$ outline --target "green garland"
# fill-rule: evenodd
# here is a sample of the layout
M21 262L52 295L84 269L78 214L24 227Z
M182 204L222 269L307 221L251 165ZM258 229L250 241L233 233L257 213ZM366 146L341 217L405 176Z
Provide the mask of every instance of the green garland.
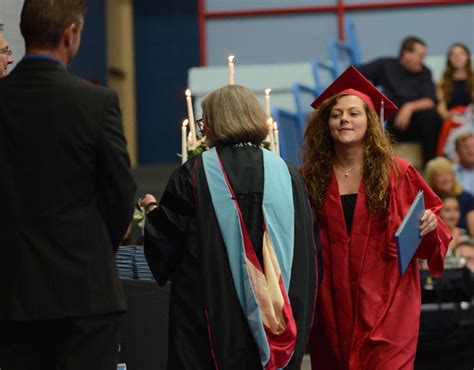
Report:
M206 151L209 147L203 142L202 142L194 149L188 149L187 153L188 159L189 159L201 154ZM261 147L268 150L272 150L270 148L270 144L268 141L264 141L263 143L262 141ZM179 156L181 155L179 154L178 154Z

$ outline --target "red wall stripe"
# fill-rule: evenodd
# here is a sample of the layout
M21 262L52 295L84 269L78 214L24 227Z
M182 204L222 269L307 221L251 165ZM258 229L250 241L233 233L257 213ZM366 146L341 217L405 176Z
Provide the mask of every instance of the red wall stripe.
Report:
M199 59L201 67L207 65L207 38L206 31L205 4L205 0L198 0L198 21L199 43Z
M344 0L337 0L337 12L338 32L338 38L343 41L345 40L344 21L344 12L345 14Z

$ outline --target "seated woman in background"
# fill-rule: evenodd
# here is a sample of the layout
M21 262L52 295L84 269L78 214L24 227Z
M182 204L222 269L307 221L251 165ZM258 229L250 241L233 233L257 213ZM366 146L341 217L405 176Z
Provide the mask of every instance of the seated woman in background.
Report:
M140 203L147 212L144 246L148 262L159 286L171 280L168 369L212 370L217 369L299 369L310 332L319 277L316 252L319 248L319 240L303 179L298 170L261 146L267 135L266 116L255 96L249 89L236 85L228 85L211 92L203 101L203 130L210 149L184 163L171 176L159 206L153 196L148 193Z
M431 187L435 193L441 197L451 195L457 198L460 208L460 218L457 225L459 228L466 229L472 238L474 235L474 196L464 190L458 181L455 172L452 162L443 157L436 157L428 162L425 168L425 177L427 182Z
M451 131L463 125L465 120L464 115L466 108L473 102L474 94L474 73L471 68L471 55L469 50L465 45L458 43L454 43L449 49L446 63L446 67L441 80L437 83L438 112L444 121L438 139L437 154L441 155L445 154L445 144Z
M456 196L452 195L447 195L440 198L443 200L444 205L440 213L440 216L446 224L450 230L453 238L448 248L447 256L453 256L454 252L458 245L467 240L470 240L466 230L458 227L458 223L460 218L460 206Z

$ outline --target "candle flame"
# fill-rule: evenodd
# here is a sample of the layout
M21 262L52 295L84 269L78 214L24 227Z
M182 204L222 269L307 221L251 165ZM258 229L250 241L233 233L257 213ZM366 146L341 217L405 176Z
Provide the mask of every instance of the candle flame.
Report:
M191 96L191 90L189 89L188 88L185 92L185 94L187 97Z
M229 55L228 59L229 63L232 63L234 61L234 57L236 56L232 55Z
M274 126L274 130L278 130L277 122L275 120L273 124Z
M269 117L267 120L267 125L271 126L273 124L273 120L272 117Z
M188 119L185 119L182 124L183 126L187 126L189 121Z
M266 89L265 90L265 94L268 96L270 94L271 90L270 88Z

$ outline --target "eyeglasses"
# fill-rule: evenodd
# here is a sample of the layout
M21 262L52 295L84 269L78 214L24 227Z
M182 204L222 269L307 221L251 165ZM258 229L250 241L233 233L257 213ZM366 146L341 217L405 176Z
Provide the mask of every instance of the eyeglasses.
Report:
M0 49L0 54L6 54L7 56L11 56L13 52L11 48L7 47L5 48L1 50Z
M196 127L196 134L198 139L199 139L205 136L204 131L205 123L204 118L202 118L195 121Z
M201 118L195 121L196 125L199 129L200 130L202 131L204 129L205 121L204 123L204 118Z

